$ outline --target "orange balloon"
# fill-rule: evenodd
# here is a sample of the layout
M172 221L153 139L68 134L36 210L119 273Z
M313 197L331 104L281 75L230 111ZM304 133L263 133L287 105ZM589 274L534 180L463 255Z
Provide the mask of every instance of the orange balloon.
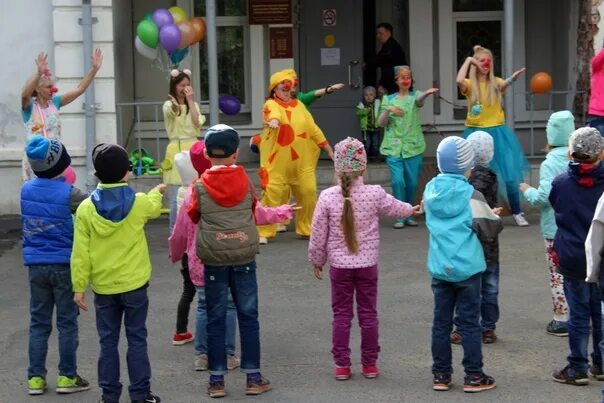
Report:
M195 36L195 31L191 22L189 21L184 21L177 25L181 33L181 41L178 47L180 49L187 47L192 44Z
M548 73L544 72L538 72L531 77L530 83L530 87L532 92L538 94L542 94L546 93L550 91L552 86L552 78Z
M204 20L200 17L194 17L189 20L192 26L193 26L194 34L191 44L191 45L198 42L201 42L204 38L206 30L206 25Z

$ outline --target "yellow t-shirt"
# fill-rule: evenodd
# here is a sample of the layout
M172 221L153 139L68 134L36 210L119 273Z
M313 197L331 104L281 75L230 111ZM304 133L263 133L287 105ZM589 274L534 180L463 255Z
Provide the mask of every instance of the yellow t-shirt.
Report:
M464 124L469 127L491 127L501 125L505 123L505 117L501 102L496 102L490 106L486 104L486 82L479 82L481 96L480 99L480 107L471 104L470 99L472 91L471 82L469 79L465 79L466 93L462 93L468 101L468 113ZM503 83L505 81L497 76L496 81L499 88Z

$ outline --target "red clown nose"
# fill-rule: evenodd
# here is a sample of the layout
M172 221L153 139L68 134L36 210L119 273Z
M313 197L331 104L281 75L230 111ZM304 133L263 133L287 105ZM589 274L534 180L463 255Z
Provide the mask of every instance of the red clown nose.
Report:
M282 84L282 86L283 90L288 91L290 91L292 87L292 83L289 81L287 81Z
M58 88L54 86L50 89L51 94L57 93L58 92Z
M489 59L485 59L482 65L484 68L489 69L491 66L491 60Z

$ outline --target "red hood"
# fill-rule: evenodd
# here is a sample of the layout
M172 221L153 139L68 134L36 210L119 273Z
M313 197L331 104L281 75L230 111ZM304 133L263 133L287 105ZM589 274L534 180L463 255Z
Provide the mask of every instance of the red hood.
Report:
M200 178L206 189L209 194L216 203L224 207L231 207L235 206L244 200L249 190L249 178L246 172L242 166L229 166L216 169L209 169L204 172Z

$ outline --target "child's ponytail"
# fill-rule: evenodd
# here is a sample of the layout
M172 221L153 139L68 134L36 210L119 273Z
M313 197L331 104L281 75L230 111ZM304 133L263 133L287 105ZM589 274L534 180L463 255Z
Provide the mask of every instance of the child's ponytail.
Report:
M350 195L350 191L353 179L358 176L358 173L340 173L340 183L344 200L344 205L341 219L341 223L345 239L349 252L354 253L358 253L358 242L356 236L354 217L352 203L352 199Z

